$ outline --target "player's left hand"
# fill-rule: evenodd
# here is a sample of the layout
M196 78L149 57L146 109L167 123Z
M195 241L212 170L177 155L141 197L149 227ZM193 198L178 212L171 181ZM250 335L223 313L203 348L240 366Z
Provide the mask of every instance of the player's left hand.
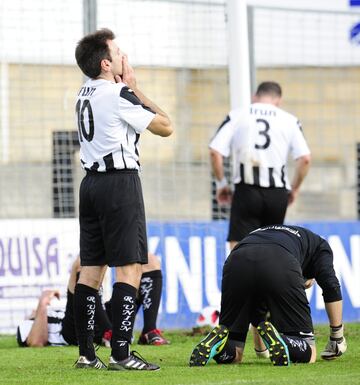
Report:
M321 358L327 360L331 360L341 356L342 354L346 352L347 348L347 345L345 337L341 337L343 338L339 340L334 340L330 337L328 342L323 352L321 352Z

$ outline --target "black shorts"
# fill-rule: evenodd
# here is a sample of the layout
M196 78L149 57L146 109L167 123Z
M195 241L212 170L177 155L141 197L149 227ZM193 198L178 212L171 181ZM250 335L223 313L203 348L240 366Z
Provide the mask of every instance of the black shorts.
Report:
M235 185L235 190L232 202L229 227L228 241L240 241L250 232L260 227L272 224L283 224L286 212L288 201L288 190L281 188L265 188L241 183Z
M80 225L80 257L82 266L122 266L134 263L147 264L147 239L144 206L140 179L136 170L116 170L104 173L88 172L82 181L80 187L80 207L79 211Z
M280 333L284 334L303 333L313 333L313 327L308 300L305 291L304 281L300 264L294 256L281 246L274 244L242 244L234 249L226 261L223 269L221 310L219 322L229 328L231 339L245 342L250 322L256 327L265 317L261 307L265 305L270 312L271 321Z

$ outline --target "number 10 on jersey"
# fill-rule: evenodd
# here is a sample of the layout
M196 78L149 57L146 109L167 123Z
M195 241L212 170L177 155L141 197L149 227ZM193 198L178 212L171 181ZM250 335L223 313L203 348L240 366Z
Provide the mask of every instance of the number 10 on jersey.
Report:
M94 125L93 114L90 102L88 99L83 100L79 99L76 105L76 110L78 129L79 137L79 141L83 143L83 138L89 142L93 140L94 134ZM86 129L86 125L88 126L88 130ZM88 116L85 118L86 114Z

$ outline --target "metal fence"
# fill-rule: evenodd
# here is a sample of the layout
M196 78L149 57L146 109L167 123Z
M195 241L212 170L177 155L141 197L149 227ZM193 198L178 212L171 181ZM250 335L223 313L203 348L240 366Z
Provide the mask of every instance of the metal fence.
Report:
M228 46L226 17L227 5L225 1L98 0L94 1L66 0L59 2L38 0L28 1L0 2L0 218L45 218L77 215L77 187L82 175L77 150L74 115L74 98L83 78L74 61L75 43L82 37L84 28L107 27L115 31L119 44L127 53L136 70L139 87L172 117L176 133L165 141L145 133L141 140L142 177L148 218L158 220L206 220L217 216L217 211L212 206L211 183L207 143L229 109L228 52L237 48ZM296 205L288 210L288 219L353 219L357 217L356 144L360 138L359 124L360 108L356 99L360 92L360 47L352 44L348 37L349 28L360 18L358 14L252 7L250 14L251 27L252 77L253 81L272 80L280 82L284 91L284 108L300 117L313 155L313 164Z

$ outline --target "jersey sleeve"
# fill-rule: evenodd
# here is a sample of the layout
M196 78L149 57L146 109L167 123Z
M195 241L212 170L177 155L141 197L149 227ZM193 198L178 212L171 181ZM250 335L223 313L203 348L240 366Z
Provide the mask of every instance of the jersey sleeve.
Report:
M313 265L314 277L316 281L321 288L323 292L324 303L326 303L338 301L342 299L340 284L336 276L333 264L333 254L330 246L327 241L322 239L319 244L313 258Z
M303 156L308 155L310 154L310 150L305 139L302 128L301 124L298 120L295 124L291 142L290 146L290 150L294 160L295 159L296 159Z
M119 114L121 119L125 121L138 133L143 132L149 125L155 116L156 113L146 106L142 104L140 100L129 87L125 86L121 88L119 99Z
M225 119L219 127L216 132L214 136L211 140L209 144L209 148L215 150L221 154L225 157L229 157L231 150L231 143L235 130L235 126L234 121L230 113Z

